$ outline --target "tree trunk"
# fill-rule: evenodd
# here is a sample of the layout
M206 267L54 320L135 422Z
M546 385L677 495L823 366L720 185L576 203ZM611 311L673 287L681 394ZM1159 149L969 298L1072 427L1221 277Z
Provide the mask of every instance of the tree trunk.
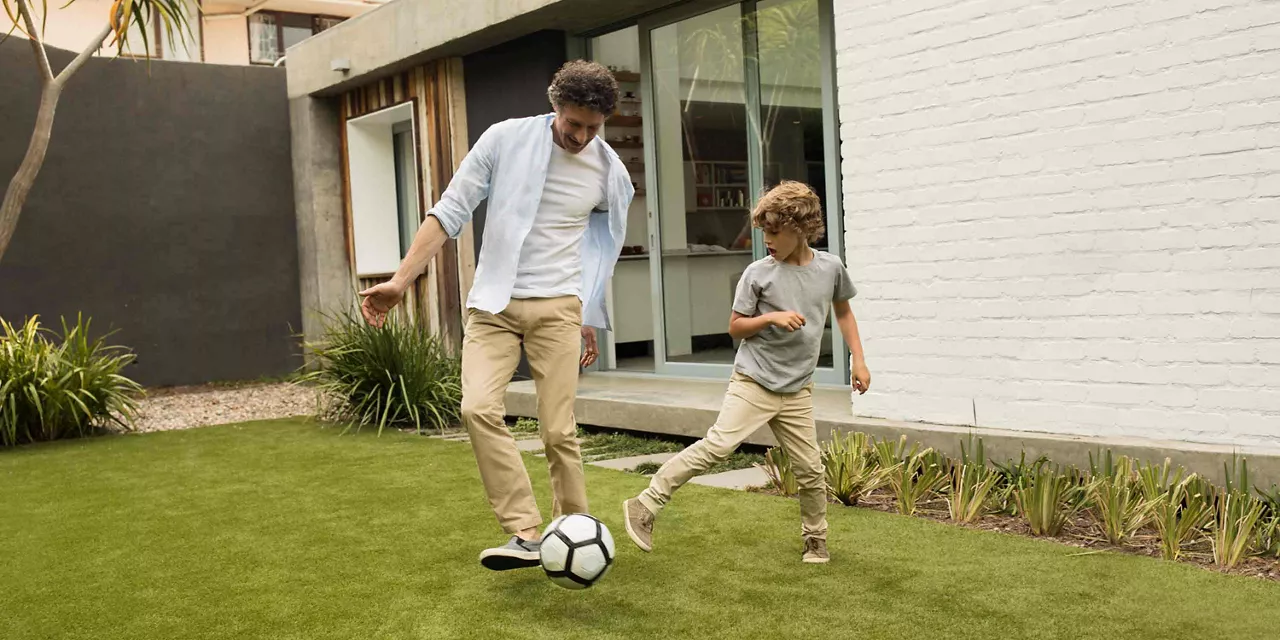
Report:
M0 208L0 259L2 259L15 231L20 213L32 188L43 163L50 141L55 112L62 88L60 82L45 83L42 89L39 108L33 133L27 151L17 172L11 180Z
M27 151L17 172L11 180L0 207L0 261L3 257L15 232L19 216L43 163L50 141L56 107L66 80L83 66L87 61L103 44L113 30L109 25L103 28L77 57L54 77L44 53L44 49L24 1L18 0L17 7L27 25L32 44L42 76L42 90L37 119Z

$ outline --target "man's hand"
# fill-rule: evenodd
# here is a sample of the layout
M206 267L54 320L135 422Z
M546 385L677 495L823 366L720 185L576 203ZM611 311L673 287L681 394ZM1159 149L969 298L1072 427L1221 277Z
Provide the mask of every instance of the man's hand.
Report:
M852 380L853 388L861 394L865 394L869 388L871 377L868 368L863 360L855 358L851 358L852 372Z
M805 318L798 313L791 311L780 311L769 314L769 321L772 325L790 332L794 332L804 326L806 322Z
M365 320L370 324L376 327L381 327L385 321L387 314L404 299L404 288L393 282L389 281L374 286L358 293L364 298L361 307L361 312Z
M584 325L581 329L581 333L585 348L579 364L584 368L596 363L599 354L598 349L596 332L594 328L589 326Z

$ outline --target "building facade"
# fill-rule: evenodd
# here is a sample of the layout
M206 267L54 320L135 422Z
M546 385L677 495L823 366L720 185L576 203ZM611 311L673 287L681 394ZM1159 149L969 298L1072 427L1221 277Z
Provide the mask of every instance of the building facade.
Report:
M191 34L169 33L158 23L144 36L135 26L130 37L131 45L122 55L137 57L149 54L154 59L239 65L272 65L282 61L287 49L305 39L381 5L386 0L215 0L208 2L189 0L187 14L191 20ZM112 2L108 0L78 0L65 6L50 4L43 39L49 46L79 52L106 26ZM98 54L106 56L121 55L116 47L106 46ZM13 25L5 15L0 21L6 33Z
M466 145L498 118L549 111L543 93L558 60L588 56L614 69L624 98L602 134L626 161L637 187L624 250L610 290L615 329L607 334L602 375L725 380L735 346L725 330L737 276L763 249L745 219L755 195L783 178L806 181L821 194L829 217L822 248L844 258L861 292L855 302L875 383L851 410L867 417L1058 434L1280 450L1280 95L1280 7L1262 0L1079 2L908 0L875 3L834 0L535 2L398 1L290 50L289 72L305 309L350 304L352 284L386 277L446 178L434 165L456 166ZM420 308L451 341L483 234L483 210L469 233L426 277L437 301ZM451 107L431 107L386 82L434 64L448 69ZM820 361L819 385L848 382L847 350L833 331ZM431 122L449 122L453 145L431 141Z

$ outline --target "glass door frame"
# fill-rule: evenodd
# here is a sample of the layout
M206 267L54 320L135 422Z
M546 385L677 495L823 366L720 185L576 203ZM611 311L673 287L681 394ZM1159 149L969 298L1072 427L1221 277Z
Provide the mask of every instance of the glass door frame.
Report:
M763 153L760 123L761 96L754 20L749 19L757 10L757 0L717 2L699 2L682 5L641 18L638 22L641 74L642 117L647 126L643 128L646 178L648 233L650 252L651 301L653 310L655 374L681 377L727 379L734 368L729 364L668 362L665 312L659 180L660 173L657 146L651 31L692 17L740 4L743 29L744 88L747 102L749 182L753 206L763 186ZM825 195L829 251L843 261L843 218L835 65L833 0L816 0L818 4L824 167L827 189ZM832 317L833 368L818 368L813 379L823 385L847 385L850 380L848 350ZM763 233L753 229L753 259L763 258ZM726 325L730 310L725 309Z

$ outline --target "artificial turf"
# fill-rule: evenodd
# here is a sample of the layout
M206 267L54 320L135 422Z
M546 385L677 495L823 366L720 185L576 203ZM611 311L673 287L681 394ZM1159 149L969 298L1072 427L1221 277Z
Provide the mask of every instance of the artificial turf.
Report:
M620 519L620 502L644 487L646 478L588 467L589 493L595 513L612 529L620 549L614 570L595 588L577 593L554 586L537 569L493 574L476 563L481 548L504 540L485 501L469 446L395 432L347 434L298 419L34 445L0 452L0 638L846 638L925 639L988 638L1263 639L1280 634L1280 584L1215 573L1191 566L1111 553L1083 555L1073 547L867 510L831 507L831 565L801 565L798 505L794 500L689 485L657 521L655 554L643 554L629 544ZM543 511L550 506L543 460L527 456Z

